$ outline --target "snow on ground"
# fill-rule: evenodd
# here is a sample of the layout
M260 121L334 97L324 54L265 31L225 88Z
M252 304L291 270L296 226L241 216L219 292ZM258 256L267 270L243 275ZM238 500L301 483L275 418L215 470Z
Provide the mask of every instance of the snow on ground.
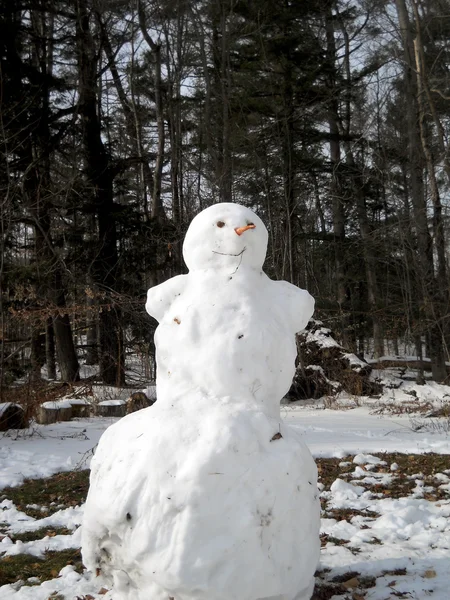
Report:
M438 600L448 599L449 580L448 561L450 542L450 500L434 502L424 499L423 484L412 496L399 498L379 497L370 490L371 478L365 478L366 487L354 481L346 481L339 478L332 484L329 492L323 492L322 497L326 499L326 511L350 511L349 520L338 520L326 517L322 519L322 532L331 541L323 549L321 559L321 569L331 569L333 579L344 573L356 572L360 581L365 577L376 577L376 586L368 588L366 597L372 600L385 600L396 597L414 598L420 600L429 596ZM424 482L418 477L417 482Z
M0 434L0 488L18 485L26 478L47 477L57 472L71 470L79 466L87 467L89 463L89 453L95 446L104 430L117 419L100 418L83 419L46 425L39 425L35 424L29 429L17 431L13 430Z
M89 600L107 600L107 597L98 581L94 581L94 577L90 574L85 573L81 574L76 571L72 565L68 565L60 571L58 578L45 581L39 586L33 585L23 585L19 586L15 584L6 585L0 587L0 600L75 600L79 599L84 600L89 596Z
M450 438L444 430L436 433L424 431L414 432L410 415L380 416L371 414L371 409L365 406L343 411L283 406L281 413L286 422L300 430L313 455L324 457L342 457L363 452L392 452L417 453L434 452L450 454ZM60 471L89 466L90 455L104 430L118 419L97 417L57 423L50 425L34 425L31 429L0 434L0 488L20 484L25 478L46 477Z
M345 580L348 592L338 592L334 598L361 598L379 600L401 597L419 600L430 597L436 600L447 600L449 596L450 578L448 559L450 552L450 456L447 467L435 475L435 488L431 488L421 472L414 474L414 484L409 493L402 497L393 497L379 492L379 486L388 486L403 477L402 468L395 462L382 460L372 454L398 452L413 455L431 452L450 455L450 437L444 426L430 431L415 431L409 415L388 416L371 414L368 406L342 411L282 406L282 417L286 422L299 429L315 457L335 457L341 459L338 473L331 485L321 489L324 512L322 523L324 542L320 567L322 582ZM31 430L1 434L0 439L0 488L18 485L27 477L46 477L56 472L88 466L92 451L104 429L117 419L91 418L44 426L34 425ZM6 524L10 534L53 526L68 528L69 533L27 542L13 541L7 534L0 543L0 554L7 556L25 552L40 558L44 551L79 547L82 507L65 508L41 519L34 519L19 511L8 498L0 502L0 521ZM68 564L55 579L32 586L7 585L0 587L0 600L46 600L60 594L67 600L85 596L95 599L108 598L99 579L92 580L90 575L78 573ZM373 584L365 589L363 581L371 579ZM354 580L346 581L354 571Z
M12 533L27 531L33 531L52 524L60 527L62 520L65 528L71 525L76 528L73 533L69 535L64 535L46 536L42 539L25 542L18 540L14 543L7 535L2 541L0 548L0 552L3 557L21 554L28 554L38 557L43 558L46 551L59 551L71 548L79 548L81 544L81 534L82 508L76 506L75 515L65 515L56 513L58 518L52 521L51 516L41 520L35 520L20 528L17 528L17 524L13 522L7 532ZM8 500L4 500L0 505L6 514L2 514L2 519L8 519ZM66 511L58 511L62 513Z
M445 454L450 454L450 438L442 426L442 432L431 433L425 430L421 433L414 431L412 417L407 415L373 415L369 407L364 406L353 409L341 411L282 407L282 416L286 422L298 428L301 432L314 457L343 457L349 454L357 454L363 452L391 452L418 453L435 452Z

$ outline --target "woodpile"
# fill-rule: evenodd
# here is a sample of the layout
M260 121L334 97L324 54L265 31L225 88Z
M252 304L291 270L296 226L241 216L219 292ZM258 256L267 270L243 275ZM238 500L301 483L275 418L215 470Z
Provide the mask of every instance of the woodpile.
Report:
M126 402L126 414L129 414L145 408L149 407L153 405L156 400L148 398L146 394L142 392L134 392L129 397Z
M305 331L297 336L298 358L298 363L292 386L287 396L292 401L303 399L316 399L326 396L334 396L341 392L357 396L379 396L382 392L382 385L370 379L371 367L367 362L353 354L348 352L334 340L329 329L325 328L320 321L312 320Z

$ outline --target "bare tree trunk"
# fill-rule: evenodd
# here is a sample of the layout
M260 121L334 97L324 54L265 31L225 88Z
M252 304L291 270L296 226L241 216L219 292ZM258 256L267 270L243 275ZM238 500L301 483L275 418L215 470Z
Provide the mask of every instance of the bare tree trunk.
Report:
M90 366L98 364L99 360L98 351L98 331L97 322L95 318L92 314L89 314L88 319L88 324L87 328L86 341L87 347L85 364ZM91 304L88 300L88 306Z
M284 105L281 114L282 154L283 162L283 181L285 208L285 229L286 261L283 262L282 278L294 283L294 219L295 207L294 184L294 125L293 121L294 117L293 102L294 104L291 65L285 65L284 82L284 92L283 97Z
M356 203L358 221L362 243L365 268L368 300L372 322L372 326L374 346L374 356L378 358L384 355L384 344L383 329L378 306L380 296L376 272L376 266L375 253L373 249L371 230L367 214L364 187L364 180L361 168L356 162L351 144L347 141L345 145L346 162L349 168L353 192ZM350 41L348 33L339 15L345 50L344 61L344 66L346 78L344 123L344 133L347 139L350 139L352 117L351 112L351 94L352 78L350 60Z
M440 308L435 298L436 283L434 267L432 240L428 229L427 208L424 195L422 178L423 164L419 126L419 113L417 101L418 95L418 85L415 67L414 45L412 35L412 29L407 10L405 0L395 0L403 46L404 56L404 70L405 96L407 100L408 138L408 144L411 194L418 245L418 285L423 297L424 313L423 317L428 323L428 350L431 361L434 381L444 381L447 377L443 347L442 335L439 324L440 318Z
M446 141L446 136L444 128L438 114L432 92L437 93L448 101L450 98L445 96L438 90L430 88L429 82L425 67L425 61L424 48L422 38L422 29L419 14L417 0L411 0L413 9L416 37L414 42L415 46L415 54L417 73L419 83L426 97L428 105L436 130L436 138L443 163L444 168L449 184L450 182L450 150ZM421 100L424 104L424 99Z
M123 111L127 133L136 155L140 160L140 167L142 175L144 188L143 193L145 197L148 189L153 195L155 191L155 181L149 163L145 154L142 138L141 125L133 99L129 100L123 86L122 81L117 68L115 57L106 26L103 22L101 14L98 10L96 14L101 33L103 48L108 61L108 64L121 105ZM152 209L153 216L163 213L163 208L160 201L160 205ZM144 206L146 209L146 202Z
M424 385L425 383L424 371L423 354L422 339L420 334L414 336L414 340L416 349L416 353L418 360L418 366L419 366L416 378L417 385Z
M231 140L230 105L229 97L231 84L230 77L229 52L229 39L227 7L227 0L221 0L217 5L219 13L214 15L212 25L212 43L213 81L212 92L215 102L213 106L216 118L214 125L216 141L215 182L218 188L220 202L232 202L232 183Z
M213 141L212 128L212 105L213 85L212 83L205 41L207 37L200 13L195 7L195 3L188 3L193 16L193 25L196 31L199 43L199 48L203 79L204 77L205 95L203 117L203 127L201 130L202 135L204 134L206 142L207 153L209 160L213 164L212 171L217 172L218 157L217 152L217 148ZM199 190L200 188L200 175L199 177Z
M220 79L221 95L221 101L223 114L222 119L222 134L223 138L222 149L221 182L221 201L226 202L232 202L232 168L231 135L230 100L229 98L231 85L229 58L229 37L227 13L227 5L223 0L221 14L221 30L222 34L221 45L221 75Z
M417 384L424 384L423 365L423 359L421 335L424 328L421 322L422 314L416 300L417 294L416 284L418 276L417 273L418 265L417 258L414 252L416 244L413 237L412 224L412 217L410 213L410 196L409 191L407 166L404 162L402 166L403 198L403 209L398 216L399 220L399 233L401 237L401 247L403 251L403 277L399 277L403 287L403 291L407 326L407 331L411 333L419 363L419 370L417 376Z
M74 345L69 316L65 310L66 303L61 265L53 243L51 227L50 208L51 188L50 155L51 150L49 121L50 113L50 95L48 84L53 62L52 50L47 48L48 38L53 38L53 31L47 31L47 16L45 12L32 11L32 20L36 35L41 44L34 47L34 60L44 78L40 90L42 107L39 123L34 131L35 141L38 151L33 151L31 143L26 146L30 168L25 178L24 187L27 194L30 212L33 217L35 237L36 260L41 264L40 275L40 287L42 296L48 300L53 315L53 327L56 343L56 350L62 381L75 381L79 379L79 366Z
M422 82L422 66L419 49L419 41L417 37L414 41L415 58L417 73L417 95L419 115L419 119L420 137L425 158L430 185L430 190L433 206L433 223L434 241L436 249L437 259L437 270L438 282L446 282L446 250L442 212L442 207L432 154L426 132L426 118L424 102L424 94Z
M425 61L418 8L416 1L412 0L415 19L416 38L414 40L414 53L417 76L417 100L419 115L419 128L422 147L425 158L430 185L430 191L433 207L433 218L432 222L434 243L437 259L437 275L434 293L435 301L437 305L434 309L436 325L430 332L429 343L432 352L440 352L439 359L439 380L444 381L447 376L445 360L448 355L443 317L448 314L449 305L445 232L441 201L437 179L434 160L426 129L426 99L435 124L438 143L444 162L444 170L450 180L450 166L446 149L444 144L443 129L437 114L433 99L429 88L425 65ZM436 349L431 347L437 345Z
M46 359L47 375L48 379L55 380L56 378L55 344L53 320L50 316L47 321L46 336L46 342L45 346L46 352Z
M98 299L96 293L97 287L90 269L87 274L86 301L86 341L87 347L85 364L90 366L99 364L99 336L98 317L99 313L98 308ZM94 213L90 218L90 242L95 244L96 228L96 219Z
M88 278L90 291L87 295L86 301L87 305L86 332L86 343L87 347L85 364L90 366L99 364L99 351L98 344L99 340L98 323L98 311L96 310L97 302L93 292L95 285L90 275Z
M35 219L37 224L35 227L36 255L42 263L42 270L47 274L41 284L43 288L42 294L48 299L53 316L53 327L56 344L56 353L62 381L77 381L79 377L79 365L74 343L69 316L65 310L66 303L61 271L55 252L52 247L52 240L50 236L50 221L44 205L39 203L39 193L35 195L36 201Z
M167 107L168 129L170 144L170 166L173 222L176 230L176 240L172 248L174 269L173 274L178 274L183 271L182 248L182 231L183 211L182 188L181 180L182 176L182 163L181 159L182 151L181 102L182 98L181 89L181 72L183 61L182 51L183 19L179 14L177 18L175 39L170 40L169 29L165 23L164 28L166 47L173 50L166 55L167 89Z
M98 247L93 268L93 277L99 289L105 292L106 305L101 308L99 322L100 354L99 358L100 374L104 383L119 386L125 384L125 371L120 308L115 305L113 292L117 284L116 275L118 262L116 220L114 215L113 186L114 174L102 140L100 119L97 113L97 51L91 30L90 13L86 0L77 0L77 40L79 83L79 113L81 117L83 146L85 166L85 175L91 191L93 204L96 208L98 221Z
M333 218L334 248L337 301L341 325L343 346L357 352L354 332L350 329L349 311L347 293L345 247L345 214L343 202L343 194L340 181L341 155L338 107L338 93L335 80L336 52L333 18L330 6L326 14L325 19L327 46L327 60L329 67L329 79L328 122L330 138L331 187Z
M313 184L314 186L314 190L315 206L319 220L320 224L320 229L321 233L325 234L327 230L324 211L322 205L322 203L316 174L312 173Z
M35 326L32 331L31 338L31 365L30 380L33 384L38 383L41 379L41 370L45 362L45 347L44 345L45 339L39 327Z
M155 102L158 137L158 143L154 179L154 183L152 199L152 209L151 214L153 218L158 217L163 215L161 194L162 178L165 144L165 134L163 108L162 89L162 78L161 45L155 42L149 34L147 29L145 11L142 4L142 0L138 0L138 9L139 21L142 34L152 53L154 61L154 68Z

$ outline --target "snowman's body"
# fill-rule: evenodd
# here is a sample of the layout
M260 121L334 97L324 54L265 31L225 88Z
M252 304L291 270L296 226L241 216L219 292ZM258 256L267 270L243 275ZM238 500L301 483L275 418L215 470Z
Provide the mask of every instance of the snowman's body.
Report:
M99 569L113 584L113 600L310 600L319 550L319 508L316 466L296 431L280 423L279 402L291 384L296 353L294 333L304 328L312 313L313 302L309 294L285 282L271 282L261 270L267 240L264 227L254 214L240 206L223 204L212 207L194 219L185 241L184 254L191 272L149 290L147 310L160 321L155 337L158 367L157 386L158 402L152 407L126 417L105 432L93 461L91 480L83 527L83 558L88 569ZM243 231L235 237L209 238L199 253L193 236L218 223ZM242 224L242 218L252 219L251 225ZM259 238L251 237L259 227Z
M279 415L279 401L289 390L295 370L296 346L292 328L288 326L295 302L303 291L284 282L272 282L261 270L241 268L234 272L229 269L199 271L179 278L179 293L162 318L155 334L158 370L158 398L163 400L167 397L170 401L192 391L219 397L245 398L249 406L265 408L275 416ZM285 295L289 285L292 296Z

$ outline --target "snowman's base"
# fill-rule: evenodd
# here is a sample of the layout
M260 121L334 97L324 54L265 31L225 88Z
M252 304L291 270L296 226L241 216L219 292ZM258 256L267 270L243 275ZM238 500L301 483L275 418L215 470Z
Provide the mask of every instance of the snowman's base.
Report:
M319 532L319 504L314 461L297 431L257 410L243 410L220 399L214 401L195 392L172 403L159 400L150 408L130 414L113 425L103 435L91 466L91 486L86 503L82 534L82 552L85 566L93 572L99 569L112 586L114 600L278 600L310 600L320 547Z
M117 588L116 586L105 595L105 600L194 600L198 600L198 596L174 595L169 591L164 590L152 582L149 587L141 591L129 586L124 582L123 574L116 579ZM306 591L304 590L299 594L294 597L287 595L279 595L261 598L248 598L244 599L240 598L239 600L311 600L315 582L314 579ZM216 598L210 596L208 600L223 600L223 596ZM117 592L117 589L121 589L121 592Z
M147 590L141 595L134 590L133 592L124 596L116 594L114 590L112 590L105 596L105 600L163 600L199 600L195 597L179 596L171 596L168 592L155 588ZM291 596L280 595L255 599L256 600L311 600L313 585L310 592L309 590L306 595L303 593L292 598ZM209 600L215 600L217 599L211 598Z
M283 595L273 596L264 598L260 598L256 600L310 600L313 593L315 582L314 578L311 583L306 590L303 590L293 598L291 596Z

